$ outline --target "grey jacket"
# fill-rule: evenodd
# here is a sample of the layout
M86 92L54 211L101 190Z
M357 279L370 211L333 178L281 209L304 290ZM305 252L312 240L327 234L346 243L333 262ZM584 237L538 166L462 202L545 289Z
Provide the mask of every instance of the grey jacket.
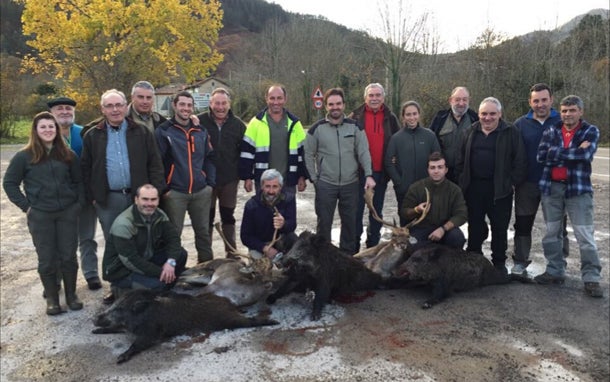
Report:
M305 162L310 180L314 183L320 180L333 185L347 185L359 180L358 169L362 167L365 176L372 176L371 159L367 139L364 131L353 119L343 118L340 124L336 125L331 124L329 120L325 119L318 121L308 130L305 142Z
M428 158L430 154L436 151L440 152L440 146L434 133L428 129L422 127L418 125L415 129L404 127L391 137L385 156L384 164L386 171L392 180L395 190L400 194L405 194L412 183L428 176Z

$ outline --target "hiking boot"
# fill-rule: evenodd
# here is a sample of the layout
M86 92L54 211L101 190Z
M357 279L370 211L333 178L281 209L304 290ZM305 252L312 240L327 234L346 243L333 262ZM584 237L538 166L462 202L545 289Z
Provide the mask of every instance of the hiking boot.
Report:
M526 276L527 274L527 265L522 263L515 263L512 268L511 270L511 274L513 275L520 276Z
M584 285L585 292L590 296L596 298L600 298L604 296L603 291L598 282L585 282Z
M552 284L563 284L565 280L564 277L560 276L553 276L546 272L543 272L545 273L539 275L534 278L534 281L536 281L536 283L545 285Z

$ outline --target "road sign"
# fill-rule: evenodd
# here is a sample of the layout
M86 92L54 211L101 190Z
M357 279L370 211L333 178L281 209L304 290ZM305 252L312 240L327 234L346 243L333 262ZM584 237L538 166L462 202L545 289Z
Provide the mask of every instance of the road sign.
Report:
M317 99L322 100L323 98L323 94L321 88L318 86L314 91L311 96L312 100L316 100Z
M315 109L319 110L323 108L323 99L324 97L321 88L318 86L313 92L311 97L313 101L313 105Z

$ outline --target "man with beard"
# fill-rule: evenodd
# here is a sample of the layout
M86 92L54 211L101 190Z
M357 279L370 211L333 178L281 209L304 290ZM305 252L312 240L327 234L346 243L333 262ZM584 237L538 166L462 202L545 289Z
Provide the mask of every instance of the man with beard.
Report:
M182 90L174 97L172 105L175 113L174 117L160 125L154 132L164 165L166 182L169 190L163 195L162 205L169 218L177 228L178 234L182 234L186 212L188 211L195 237L195 245L197 252L197 263L213 260L213 255L209 230L209 213L212 195L212 189L215 185L216 169L212 160L213 152L207 131L197 124L193 123L190 118L194 110L194 99L191 93Z
M114 297L118 298L125 290L136 289L142 289L165 290L170 288L185 267L187 256L186 252L181 246L180 237L175 227L166 214L159 207L159 191L152 185L146 184L139 187L136 192L134 203L117 217L112 225L106 246L102 266L104 280L110 281Z
M360 194L359 169L363 172L365 179L364 188L374 188L376 183L373 177L371 158L367 138L363 129L353 119L345 118L344 113L344 91L340 88L333 88L326 91L324 98L324 102L327 113L326 118L319 121L308 130L305 146L305 161L310 180L315 186L316 193L315 200L315 209L317 217L317 232L330 242L334 212L338 204L341 223L340 248L347 253L354 254L359 251L360 243L357 233L357 207L359 203Z
M455 168L457 159L457 155L460 147L460 142L465 131L475 122L479 120L478 113L469 108L470 95L468 89L462 86L458 86L452 90L449 100L450 108L438 111L430 125L430 130L436 134L442 150L442 154L445 156L448 169L447 178L457 184L458 180L455 173Z
M265 256L272 260L279 252L287 252L298 238L294 232L296 228L296 202L294 194L282 192L283 184L283 178L279 171L271 168L262 173L259 192L248 200L244 209L240 233L242 242L249 250L249 254L254 258ZM270 242L281 235L281 239L271 246Z
M538 186L544 167L542 163L538 163L536 156L541 139L544 131L561 121L560 115L553 107L553 96L550 87L542 83L531 86L529 98L530 111L516 120L514 124L519 130L524 143L527 160L527 177L525 182L515 188L515 220L514 227L515 231L514 242L513 266L510 272L516 275L526 275L526 269L530 262L529 258L532 242L532 230L536 215L541 199L541 194ZM563 225L563 253L565 258L569 253L569 241L566 230L567 216L564 216Z

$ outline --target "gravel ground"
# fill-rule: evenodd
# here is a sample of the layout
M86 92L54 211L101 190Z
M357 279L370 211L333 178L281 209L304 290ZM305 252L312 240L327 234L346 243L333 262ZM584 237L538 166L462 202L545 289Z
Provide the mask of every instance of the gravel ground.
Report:
M456 295L426 311L419 307L428 294L425 290L383 290L359 303L335 303L325 306L321 321L309 321L310 307L301 294L292 294L271 307L272 317L281 323L277 326L221 332L193 337L178 337L146 351L124 364L116 365L116 357L129 346L131 339L126 334L92 335L92 317L100 310L103 291L89 291L83 279L79 279L78 292L85 305L84 310L53 317L45 316L42 289L36 270L36 257L23 214L1 193L1 237L0 278L1 284L0 381L292 381L609 381L610 375L608 274L609 264L609 189L607 176L595 180L596 239L603 266L603 287L607 295L601 300L584 296L579 271L579 258L572 232L572 253L568 260L568 279L563 286L541 286L516 283L487 287ZM316 228L313 207L313 190L311 186L298 197L299 231ZM544 272L544 261L540 242L544 229L540 212L535 225L530 274ZM17 146L2 146L2 176ZM186 226L182 239L189 253L195 253L191 228ZM388 192L386 215L396 211L393 194ZM103 253L104 240L98 228L99 254ZM222 244L215 235L214 250L220 255ZM240 191L239 209L249 196ZM194 265L194 256L190 256L189 265Z

